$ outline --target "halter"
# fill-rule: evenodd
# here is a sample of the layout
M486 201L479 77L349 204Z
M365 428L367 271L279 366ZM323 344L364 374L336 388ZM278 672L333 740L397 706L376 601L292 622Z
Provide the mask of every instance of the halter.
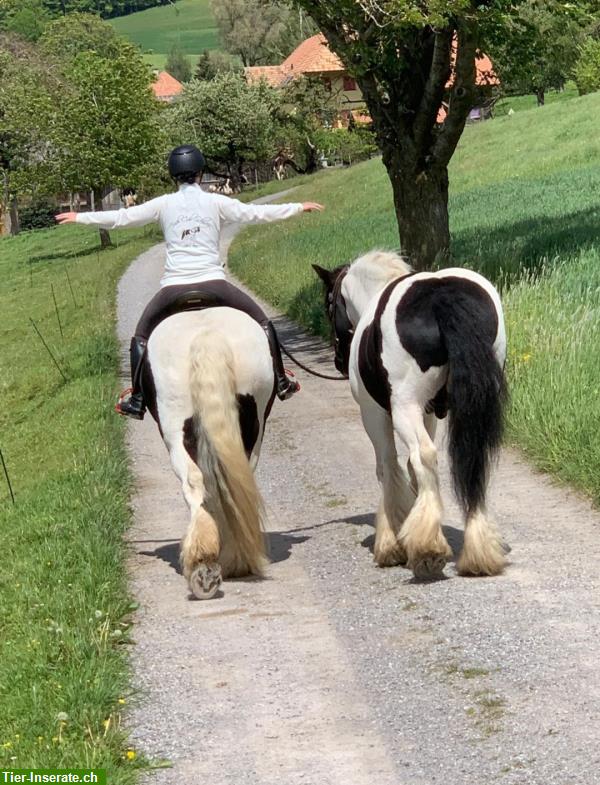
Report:
M327 301L327 309L334 333L334 342L335 364L338 371L348 377L350 345L354 334L354 328L348 316L345 301L341 291L343 281L349 270L349 265L346 265L339 274L332 289L328 294Z

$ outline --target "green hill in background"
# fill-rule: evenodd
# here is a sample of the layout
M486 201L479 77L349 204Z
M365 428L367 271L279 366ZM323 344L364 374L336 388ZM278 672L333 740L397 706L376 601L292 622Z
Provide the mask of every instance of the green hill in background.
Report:
M220 46L216 24L210 8L209 0L179 0L173 4L153 8L115 19L108 20L120 34L125 36L140 46L150 64L162 69L172 45L176 43L189 56L193 66L204 49L216 49Z

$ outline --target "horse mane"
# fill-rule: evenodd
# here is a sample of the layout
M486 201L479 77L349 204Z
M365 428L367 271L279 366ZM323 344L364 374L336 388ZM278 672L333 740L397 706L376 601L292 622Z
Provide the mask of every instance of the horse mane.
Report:
M355 273L365 282L377 284L382 288L389 282L412 272L412 268L402 256L397 252L380 249L375 249L357 258L352 264L350 269Z

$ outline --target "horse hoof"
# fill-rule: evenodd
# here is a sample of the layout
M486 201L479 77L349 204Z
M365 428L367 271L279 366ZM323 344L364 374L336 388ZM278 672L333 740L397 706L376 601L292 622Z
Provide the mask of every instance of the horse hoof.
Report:
M443 575L443 571L447 562L447 558L442 555L429 555L414 564L412 568L415 578L419 580L433 580L439 578Z
M200 600L208 600L213 598L216 594L221 586L222 580L221 568L219 564L200 564L191 574L189 580L189 586L190 590L195 597Z

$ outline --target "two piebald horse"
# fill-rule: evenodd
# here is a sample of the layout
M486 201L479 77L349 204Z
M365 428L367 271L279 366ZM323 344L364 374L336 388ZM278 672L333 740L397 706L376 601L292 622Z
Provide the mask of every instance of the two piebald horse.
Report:
M448 269L433 273L413 273L403 259L394 253L375 251L332 271L314 266L326 287L326 308L334 330L336 368L350 378L351 390L360 407L363 422L374 447L382 498L376 518L375 559L380 566L405 564L420 578L439 577L452 553L442 531L442 509L434 437L437 418L448 416L450 460L455 490L466 517L464 546L456 567L464 575L493 575L502 571L505 560L502 544L484 509L489 465L500 444L505 396L504 367L506 340L499 294L485 278L465 269ZM266 558L263 531L263 502L254 478L266 422L275 394L272 360L264 331L252 318L238 310L223 307L173 315L156 327L149 340L143 382L149 408L158 424L190 510L190 524L182 543L181 564L190 589L197 598L209 599L218 592L222 578L261 574Z
M378 566L406 564L419 579L439 577L452 553L442 529L442 505L434 440L437 420L448 416L449 454L454 488L465 515L465 537L457 568L461 575L494 575L501 572L506 562L502 543L484 508L490 464L500 445L506 389L504 374L506 340L500 296L490 282L477 273L459 268L417 274L395 253L374 251L331 271L312 265L325 285L327 312L333 328L336 368L350 377L351 391L360 408L362 421L374 447L382 498L376 517L374 556Z

